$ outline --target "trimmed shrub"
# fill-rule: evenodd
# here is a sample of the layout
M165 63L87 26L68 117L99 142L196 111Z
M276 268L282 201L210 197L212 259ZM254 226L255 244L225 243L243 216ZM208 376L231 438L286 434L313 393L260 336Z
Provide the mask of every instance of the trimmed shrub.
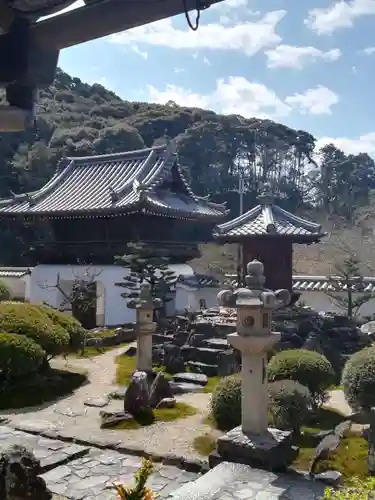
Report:
M334 382L334 372L332 366L326 357L316 352L302 349L294 349L279 352L271 359L268 368L269 382L280 380L293 380L308 388L311 394L315 406L319 406L324 403L327 394L326 391Z
M338 500L368 500L372 498L374 493L375 487L375 478L367 478L363 480L361 479L353 479L350 485L339 489L327 488L324 495L323 499Z
M67 351L69 344L69 335L61 326L54 324L48 315L46 314L37 306L26 303L10 302L2 302L0 305L0 331L4 331L10 333L24 335L33 340L42 347L49 356L54 356Z
M313 405L312 397L308 388L293 380L281 380L269 383L269 394L270 410L275 427L285 430L292 430L297 433L300 433L300 428L308 416L310 410Z
M3 301L9 301L11 298L11 293L8 287L4 282L0 280L0 302Z
M342 375L342 383L347 401L352 408L357 410L361 409L368 410L375 405L375 347L370 347L357 352L349 358L344 367Z
M229 430L241 424L241 379L239 374L235 374L223 378L214 389L211 400L211 414L218 428L222 430Z
M49 305L44 304L37 307L43 312L51 319L54 324L59 326L63 328L69 335L70 341L70 349L73 351L83 347L86 334L86 330L82 326L80 322L75 318L49 306Z
M29 374L38 371L45 358L45 353L41 346L36 343L31 339L23 335L0 333L0 369L3 375L7 380Z

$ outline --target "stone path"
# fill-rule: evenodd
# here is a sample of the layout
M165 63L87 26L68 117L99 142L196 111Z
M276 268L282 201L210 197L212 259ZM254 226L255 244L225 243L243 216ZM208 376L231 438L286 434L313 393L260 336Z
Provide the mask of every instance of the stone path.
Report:
M277 474L252 468L246 465L224 462L219 465L194 481L184 485L169 496L167 500L268 500L320 500L324 494L325 486L319 481L313 482L300 475L294 474Z
M14 430L6 426L0 426L0 451L5 449L14 444L22 444L34 452L37 458L41 459L42 476L45 480L49 489L56 495L60 495L69 500L93 500L97 498L101 500L115 500L116 495L112 488L114 483L127 484L132 484L133 475L141 465L141 461L139 457L124 454L111 450L102 450L92 447L86 447L46 438ZM186 471L173 465L161 464L155 464L155 470L147 484L164 499L170 492L180 488L182 484L197 478L198 474Z
M89 383L81 387L72 395L53 404L48 404L43 406L11 411L2 411L0 414L9 418L11 425L21 430L42 433L48 433L56 437L76 439L83 441L95 442L101 446L113 447L118 444L131 450L145 451L155 455L163 455L174 454L192 459L201 458L192 446L194 438L212 430L203 420L207 413L210 398L210 394L187 394L176 398L194 406L198 410L196 415L173 422L157 422L151 426L138 429L120 430L104 430L100 429L99 413L102 408L85 406L84 402L90 399L100 398L118 389L114 384L116 371L115 358L127 348L121 347L92 358L70 358L66 361L62 359L53 360L54 366L75 371L87 371ZM122 411L122 401L112 399L105 408L106 411Z
M93 447L85 447L18 431L6 426L0 426L0 451L13 444L22 444L31 449L41 461L42 475L48 487L58 500L115 500L116 494L113 488L114 484L132 485L134 473L139 469L141 462L139 457L118 452L114 450L104 450ZM303 477L297 475L275 474L251 468L244 465L224 462L205 474L185 470L170 463L156 463L154 471L147 483L162 500L277 500L318 500L323 495L324 487L322 483L308 481Z
M131 450L145 451L154 455L164 455L173 454L192 459L202 458L193 448L193 439L206 433L221 434L202 422L207 414L211 395L203 393L187 394L175 398L197 407L197 414L193 416L173 422L157 422L151 426L138 429L118 430L100 430L99 412L102 408L85 406L84 402L90 399L102 398L118 388L114 383L116 371L115 358L128 348L121 347L92 358L74 358L53 360L53 364L59 368L64 368L74 371L87 371L89 383L81 387L72 395L55 403L42 406L12 411L4 411L0 413L8 418L13 426L21 430L43 433L52 433L56 437L78 439L84 442L94 442L102 446L114 447L118 445ZM329 405L349 415L351 411L345 400L342 391L332 391L330 396ZM122 402L118 400L112 400L105 407L106 411L122 411Z

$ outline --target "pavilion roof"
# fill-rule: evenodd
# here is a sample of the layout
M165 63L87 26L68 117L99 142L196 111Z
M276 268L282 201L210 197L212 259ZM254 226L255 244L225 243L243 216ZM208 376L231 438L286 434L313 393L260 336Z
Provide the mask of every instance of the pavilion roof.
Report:
M11 198L0 200L0 216L8 215L42 215L54 217L70 217L106 214L118 214L140 212L177 218L190 219L203 218L217 220L225 215L226 209L224 205L211 203L208 199L198 197L192 191L178 163L175 142L171 140L169 144L141 150L97 156L64 158L60 163L53 177L38 191L17 195L13 193Z
M317 241L326 234L320 225L297 216L283 209L274 203L272 196L266 194L259 197L260 203L252 209L236 218L215 227L214 236L218 239L229 241L240 241L245 238L249 237L264 236L280 236L289 238L298 243L313 241Z

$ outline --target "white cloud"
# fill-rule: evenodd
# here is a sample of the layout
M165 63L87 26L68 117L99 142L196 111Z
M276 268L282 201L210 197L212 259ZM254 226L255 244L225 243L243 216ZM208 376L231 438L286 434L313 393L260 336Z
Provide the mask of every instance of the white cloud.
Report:
M327 62L336 61L341 55L341 51L336 48L325 52L311 46L300 47L281 44L274 48L266 51L265 53L268 59L268 67L273 68L294 68L301 69L305 66L319 60Z
M253 22L244 22L231 26L223 26L219 24L203 24L197 32L193 32L187 28L183 30L173 26L172 19L166 19L117 34L111 36L110 39L113 43L124 44L142 43L157 46L166 47L178 50L189 50L210 49L239 51L251 56L263 49L274 46L280 42L281 38L276 32L277 26L286 13L283 9L266 13L261 19Z
M371 55L375 53L375 47L371 46L366 48L362 51L367 55Z
M146 51L142 51L137 45L132 45L132 49L135 53L139 55L146 60L147 58L148 60L148 53Z
M331 34L336 30L342 28L350 28L358 18L370 15L375 15L375 0L351 0L347 1L341 0L340 1L333 3L328 7L324 8L315 8L309 11L307 20L305 18L305 24L311 29L319 34Z
M203 57L203 63L209 66L211 65L210 61L205 57Z
M335 145L346 153L357 154L362 152L366 152L370 155L375 155L375 132L370 132L363 135L356 139L352 139L341 137L331 138L333 137L324 137L320 138L317 142L317 146L318 148L330 143Z
M299 109L302 114L310 114L312 115L331 114L331 107L339 102L339 98L338 95L328 88L323 86L319 86L313 89L309 89L302 93L297 93L291 96L286 97L285 102L291 106Z
M213 109L224 114L236 114L248 117L253 117L277 119L288 116L295 107L305 113L316 114L323 114L329 112L330 107L338 101L336 94L324 87L319 87L309 90L305 93L287 97L283 101L272 89L268 89L265 85L255 82L250 82L245 77L232 77L225 80L221 79L217 81L216 88L211 94L203 95L196 93L191 90L173 85L169 85L163 92L152 86L148 87L149 100L153 102L162 103L173 101L179 105Z

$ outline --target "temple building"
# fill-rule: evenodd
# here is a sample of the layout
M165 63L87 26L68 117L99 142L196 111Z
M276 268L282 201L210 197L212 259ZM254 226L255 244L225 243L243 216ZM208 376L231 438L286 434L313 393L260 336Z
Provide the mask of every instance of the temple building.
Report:
M109 325L120 324L127 321L134 312L129 310L120 294L124 290L114 285L124 277L124 269L114 264L114 257L125 253L126 244L130 242L144 242L165 250L165 255L171 257L178 275L192 275L192 270L185 262L199 255L198 244L227 213L225 206L213 203L194 194L178 162L175 142L171 140L168 144L148 149L90 157L65 158L60 162L52 179L39 190L31 193L17 195L12 193L12 198L0 201L0 217L20 218L28 222L28 243L33 252L32 259L35 264L26 298L32 302L46 301L55 307L63 308L63 297L76 278L95 275L97 279L97 308L91 323Z
M219 243L237 243L241 245L241 253L242 269L240 273L243 277L246 264L254 259L258 259L264 264L266 283L266 287L275 290L283 288L292 291L293 287L293 243L309 244L318 242L325 234L320 225L306 220L288 212L277 205L273 196L267 192L258 197L259 204L245 213L232 220L218 225L214 230L214 236Z

